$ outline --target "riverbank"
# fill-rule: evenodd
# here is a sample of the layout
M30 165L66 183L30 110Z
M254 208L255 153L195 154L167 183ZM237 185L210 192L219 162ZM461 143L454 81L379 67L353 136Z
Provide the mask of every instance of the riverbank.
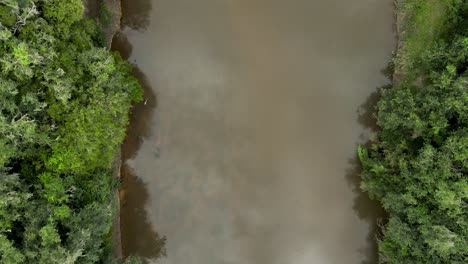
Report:
M402 52L403 40L403 33L404 17L404 13L400 12L399 5L399 1L395 0L397 1L394 1L394 9L395 21L394 26L396 41L397 45L394 54L394 58L400 57L403 55L398 55ZM399 64L395 61L393 61L392 64L392 84L394 85L398 85L404 77L403 78L403 73L401 71L401 65Z
M94 19L102 29L104 36L107 49L111 49L114 36L120 31L122 14L121 0L102 0L98 1L94 0L83 0L83 2L85 9L84 15ZM117 209L112 232L112 244L115 257L119 260L123 260L120 225L120 206L121 202L119 193L120 189L115 190L115 200ZM122 161L121 148L120 145L113 161L112 170L115 178L120 182Z
M463 1L442 1L408 0L395 2L396 29L399 40L394 60L393 88L382 88L382 97L377 104L377 123L380 129L374 140L367 149L359 148L359 156L363 166L361 188L369 193L371 198L379 200L389 215L389 220L379 235L379 254L381 263L467 263L468 212L466 200L468 187L467 177L468 145L468 82L467 78L468 48L468 34L466 27L468 20L468 4Z
M120 31L122 14L121 0L82 0L85 8L85 16L92 18L97 22L103 31L105 38L106 47L110 49L112 45L112 41L116 33Z

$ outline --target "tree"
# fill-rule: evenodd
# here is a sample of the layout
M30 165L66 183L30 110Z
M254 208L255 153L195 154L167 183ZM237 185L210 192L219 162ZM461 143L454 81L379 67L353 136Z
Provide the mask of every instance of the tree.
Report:
M378 245L382 263L466 263L468 259L468 177L468 73L466 66L468 62L468 31L449 40L439 39L436 48L425 50L427 60L423 62L424 83L422 87L413 85L409 82L404 82L399 86L383 90L381 99L377 105L377 124L381 127L376 139L367 149L359 148L358 153L363 167L361 188L369 193L370 197L381 201L384 208L389 214L389 222L385 227L384 236Z
M83 6L81 0L0 0L0 104L0 263L101 263L110 258L106 255L113 222L116 211L115 192L117 186L110 167L115 152L124 137L131 103L141 98L141 89L137 81L131 74L131 66L119 57L101 46L102 40L95 22L83 18Z

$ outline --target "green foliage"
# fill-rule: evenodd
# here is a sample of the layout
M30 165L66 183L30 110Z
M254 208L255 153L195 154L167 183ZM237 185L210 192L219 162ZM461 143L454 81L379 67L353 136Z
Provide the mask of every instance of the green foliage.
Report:
M107 5L103 2L102 4L101 2L99 13L99 20L105 28L109 28L111 24L112 20L112 15Z
M7 233L11 232L14 223L20 219L21 219L21 214L25 207L27 202L31 198L32 194L28 193L25 185L21 181L18 175L13 175L0 172L0 233Z
M131 67L117 55L100 46L102 42L97 25L89 19L83 19L83 6L81 0L0 0L0 122L0 263L102 263L109 258L105 256L106 240L109 236L116 211L115 192L117 185L110 169L115 152L125 136L129 108L132 102L141 99L141 88L131 73Z
M2 263L15 264L17 264L24 263L25 257L20 251L20 250L13 246L13 243L3 235L0 235L0 254Z
M16 16L13 9L11 7L3 5L0 4L0 23L5 26L10 27L11 27L15 24L16 20Z
M43 196L48 202L53 204L55 203L59 203L65 202L68 198L66 194L63 182L59 175L54 174L50 173L44 173L38 176L43 186L42 190L43 192Z
M399 16L403 18L402 24L401 40L403 44L400 49L396 58L397 65L405 74L409 82L420 76L420 69L424 64L423 54L428 48L432 48L438 40L445 38L449 38L454 26L460 18L457 14L466 7L465 1L461 0L396 0L397 3Z
M50 111L52 117L63 124L57 133L64 136L52 144L53 154L47 162L48 168L61 172L75 172L91 170L101 167L108 167L112 161L116 146L122 142L125 135L125 130L128 120L126 113L134 95L139 89L138 84L128 76L127 69L121 66L122 62L120 58L114 56L101 48L94 48L80 54L77 65L80 69L82 78L86 80L86 89L79 89L71 92L71 96L76 99L70 102L59 101L50 107L54 112ZM55 112L56 108L59 112Z
M43 246L54 246L58 244L61 241L58 232L55 227L54 223L50 223L40 229L39 233L41 238L41 242Z
M427 48L418 55L410 60L420 67L415 68L424 78L424 83L417 87L407 82L393 88L382 90L382 97L377 106L377 123L381 129L375 142L367 149L360 147L357 152L363 166L361 189L369 193L370 197L380 200L391 218L385 227L384 236L379 244L380 263L452 263L457 264L468 263L468 74L468 32L463 26L467 18L465 9L460 7L464 1L444 1L432 2L409 1L407 8L411 8L415 17L427 17L426 12L440 12L434 19L444 18L444 26L427 29L431 24L421 25L425 19L419 18L414 20L414 29L417 34L426 35L437 28L437 34L412 40ZM434 6L426 6L430 3L443 8L436 10ZM420 61L414 61L416 57L425 59ZM451 37L441 37L450 33ZM418 3L413 7L409 3Z
M130 257L127 257L124 263L125 264L142 264L142 262L138 257L132 256L128 256Z
M44 6L44 18L56 25L70 26L72 24L82 19L84 10L83 4L81 0L70 0L66 1L60 0L47 0Z

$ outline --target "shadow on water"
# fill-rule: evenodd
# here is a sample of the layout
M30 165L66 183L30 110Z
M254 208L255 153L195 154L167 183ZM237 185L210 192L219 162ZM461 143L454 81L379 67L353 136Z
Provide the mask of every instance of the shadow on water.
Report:
M356 153L356 155L348 161L349 167L346 174L346 179L355 194L353 208L359 218L367 222L370 227L369 233L367 240L368 247L361 249L361 253L367 258L361 262L363 264L378 264L378 251L377 238L381 232L381 226L385 223L387 216L380 203L370 199L367 193L363 192L360 188L361 178L360 176L362 168ZM372 133L376 133L378 130L375 113L376 111L376 105L381 97L380 87L376 91L369 95L365 102L357 109L357 121L363 128ZM360 139L361 139L360 145L368 146L370 142L367 136L363 134ZM388 77L390 71L387 67L381 72ZM381 88L387 87L386 85Z
M377 104L381 97L381 90L390 88L393 84L387 84L380 87L377 87L377 89L367 97L366 101L361 105L359 107L357 111L357 116L358 114L357 120L360 125L364 128L374 133L378 131L377 121L376 116L376 110ZM382 75L386 77L388 80L392 80L393 78L394 65L392 61L387 64L387 66L380 71ZM368 139L362 136L360 140L367 141Z
M386 216L384 211L379 203L370 199L367 193L362 192L360 188L360 180L361 167L357 157L355 157L349 160L350 169L347 170L346 179L351 187L356 196L355 195L353 208L360 219L366 221L369 225L370 229L367 238L367 247L360 250L362 254L366 258L362 262L362 264L378 264L378 258L377 235L380 231L379 227L380 227Z
M121 0L122 10L122 26L126 26L131 28L135 30L139 30L143 31L147 28L150 22L149 18L152 8L152 4L150 0Z
M166 252L165 248L166 238L158 235L152 228L152 226L148 219L145 207L149 197L145 184L139 178L135 176L132 168L124 164L121 171L122 175L122 184L121 197L122 201L121 210L121 222L122 248L124 257L131 255L135 255L140 257L144 260L154 260L166 256ZM131 196L125 196L126 192L131 193Z
M117 32L112 41L112 50L118 51L120 55L123 59L128 60L132 52L133 48L131 44L128 40L124 33L120 32Z
M126 138L121 148L122 154L121 181L120 197L121 203L121 229L122 249L124 257L131 255L139 256L145 260L159 258L166 255L165 244L166 238L161 236L153 230L152 226L148 219L145 207L149 198L149 195L145 185L137 176L132 167L128 165L126 161L133 159L136 155L142 144L144 139L150 136L151 125L153 118L154 111L157 106L157 99L146 77L142 71L135 66L133 73L138 79L144 91L144 101L134 105L130 117L130 122L127 132ZM131 53L132 47L131 45L123 34L118 34L114 39L112 49L119 51L124 59L128 59Z
M380 88L375 91L369 95L365 102L361 105L357 111L358 116L357 119L358 122L362 127L371 132L374 133L378 131L378 127L376 122L375 109L377 103L381 97ZM360 139L365 142L368 139L363 136Z

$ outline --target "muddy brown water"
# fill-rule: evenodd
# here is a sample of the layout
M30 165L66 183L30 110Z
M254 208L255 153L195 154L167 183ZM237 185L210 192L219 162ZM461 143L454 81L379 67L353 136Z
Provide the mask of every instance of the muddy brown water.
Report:
M374 231L382 210L358 191L358 167L355 156L357 144L364 142L369 135L372 123L369 107L375 98L375 88L388 82L382 71L390 59L394 45L392 0L152 0L127 0L123 2L125 28L114 44L130 62L137 64L135 72L145 88L145 101L135 106L123 151L121 231L124 255L138 255L149 263L182 264L346 264L376 263Z

